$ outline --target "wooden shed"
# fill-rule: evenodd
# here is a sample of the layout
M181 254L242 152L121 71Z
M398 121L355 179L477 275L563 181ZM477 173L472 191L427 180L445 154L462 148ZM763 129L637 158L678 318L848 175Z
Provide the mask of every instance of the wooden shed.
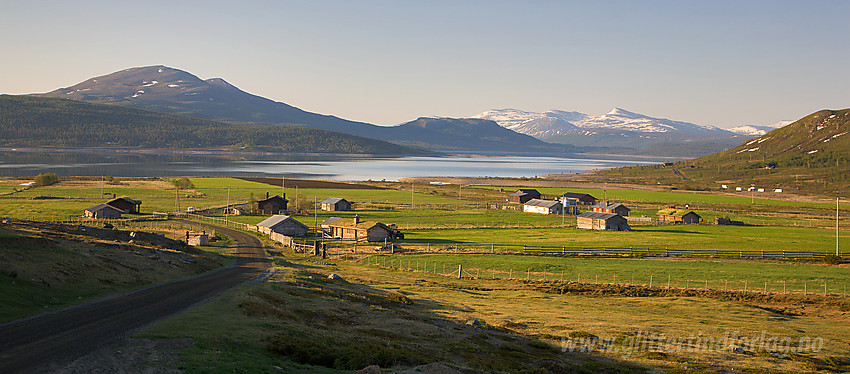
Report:
M562 195L562 199L574 199L583 205L591 205L596 203L598 199L589 194L583 193L579 193L567 192Z
M700 223L701 217L693 211L676 209L670 208L672 209L664 209L657 212L659 222L673 223L696 224Z
M351 211L352 207L351 203L343 198L328 198L320 202L322 211Z
M88 208L84 210L85 217L89 218L106 219L121 218L123 211L110 205L102 203Z
M620 203L616 203L610 204L603 202L601 202L596 204L591 207L592 212L605 213L611 213L620 215L624 217L628 217L630 213L630 208Z
M577 216L577 228L582 229L604 230L627 231L631 231L627 221L624 217L617 214L611 213L585 212Z
M393 230L388 226L382 223L374 221L360 221L356 215L354 219L347 219L341 218L331 221L331 219L323 222L323 226L327 224L331 237L337 238L361 240L366 239L371 242L377 242L389 239Z
M271 234L273 232L288 236L306 236L309 228L302 223L289 216L283 215L274 215L261 222L256 225L259 232L267 234Z
M264 214L274 214L285 213L287 210L287 206L289 201L284 197L276 195L269 197L267 192L267 199L257 201L257 210Z
M122 213L129 214L135 214L140 212L140 206L142 202L139 200L132 199L128 197L121 197L105 203L124 212Z
M563 213L563 205L560 201L554 200L532 199L524 203L523 207L523 211L525 212L541 214L559 214Z
M535 199L539 199L543 196L535 189L519 189L514 192L508 195L508 202L522 203L523 204L530 200Z

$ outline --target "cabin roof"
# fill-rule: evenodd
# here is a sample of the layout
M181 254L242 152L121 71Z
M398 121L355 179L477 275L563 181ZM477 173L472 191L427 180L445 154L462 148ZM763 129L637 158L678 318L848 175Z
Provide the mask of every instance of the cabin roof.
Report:
M271 228L280 224L286 221L291 221L295 223L304 227L308 227L307 226L291 217L286 215L274 215L257 224L257 226L262 227L266 227Z
M561 205L562 203L558 201L550 200L534 199L532 199L524 203L524 205L543 207L551 208L552 207L557 205Z

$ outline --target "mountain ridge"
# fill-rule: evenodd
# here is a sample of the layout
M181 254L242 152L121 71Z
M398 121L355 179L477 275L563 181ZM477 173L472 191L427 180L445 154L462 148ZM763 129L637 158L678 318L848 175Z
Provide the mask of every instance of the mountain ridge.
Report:
M322 129L391 142L398 144L418 144L436 151L461 149L457 132L453 133L444 127L434 128L401 125L393 126L382 126L343 119L333 116L308 112L290 105L245 92L221 78L202 79L185 71L160 65L126 69L86 80L72 86L33 96L63 98L96 103L119 105L165 113L176 114L242 125L249 124L300 126ZM502 131L488 126L488 139L477 137L478 133L464 134L466 149L480 151L503 151L520 144L539 150L550 152L573 152L575 147L547 143L507 129ZM478 119L458 119L445 123L460 127L473 125Z

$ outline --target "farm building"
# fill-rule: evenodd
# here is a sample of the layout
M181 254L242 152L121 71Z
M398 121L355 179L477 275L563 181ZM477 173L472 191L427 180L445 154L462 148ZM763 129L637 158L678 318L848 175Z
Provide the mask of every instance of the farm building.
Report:
M343 198L328 198L320 202L322 211L351 211L351 203Z
M605 213L611 213L620 215L624 217L628 217L630 213L630 209L624 205L620 203L609 204L604 202L601 202L596 204L591 207L592 212Z
M532 199L533 199L533 197L526 193L520 192L516 192L508 195L508 201L511 202L520 203L524 203Z
M121 218L123 211L110 205L106 204L99 204L88 208L84 210L85 217L89 218L108 219L117 218Z
M676 223L693 224L697 224L701 221L701 216L692 211L686 210L680 210L670 208L672 209L664 209L657 212L659 222Z
M264 214L278 214L284 212L286 212L287 208L288 200L284 197L276 195L269 197L267 192L267 199L257 201L257 210Z
M627 231L631 231L627 221L624 217L617 214L611 213L585 212L577 216L577 228L582 229L605 230Z
M331 224L343 218L339 217L331 217L321 223L320 226L325 237L332 237L333 232L332 231Z
M542 197L541 193L538 190L534 189L527 189L521 188L514 192L517 193L525 193L531 196L536 199L541 199Z
M273 216L257 224L257 228L261 233L268 234L272 232L288 236L306 236L309 227L289 216L283 215L273 215Z
M393 229L382 223L374 221L360 221L356 215L354 219L349 219L339 218L332 221L330 219L323 222L323 226L327 225L330 232L330 236L336 238L351 239L355 239L359 240L364 238L372 242L383 241L390 238Z
M132 214L139 213L140 209L141 201L139 200L132 199L128 197L121 197L105 203L124 212L122 213L128 214Z
M579 204L586 205L591 205L596 203L598 199L589 194L579 193L567 192L562 195L562 200L575 199Z
M563 213L563 205L560 201L554 200L550 200L532 199L524 203L523 207L523 211L525 212L543 214L559 214Z

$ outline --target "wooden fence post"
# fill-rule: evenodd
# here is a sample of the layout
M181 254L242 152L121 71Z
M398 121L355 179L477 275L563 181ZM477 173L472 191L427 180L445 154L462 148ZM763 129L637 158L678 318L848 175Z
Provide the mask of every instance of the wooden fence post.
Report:
M459 264L458 269L458 279L461 279L462 277L462 264Z

